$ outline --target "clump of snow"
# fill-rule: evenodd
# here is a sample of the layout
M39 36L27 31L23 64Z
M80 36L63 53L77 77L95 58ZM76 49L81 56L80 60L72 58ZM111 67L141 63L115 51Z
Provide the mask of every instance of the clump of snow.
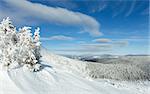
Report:
M34 33L34 35L32 38L31 27L23 27L18 29L20 30L17 31L15 26L13 26L11 21L8 16L5 20L4 18L3 20L0 24L0 63L4 65L2 66L8 67L8 69L10 69L20 67L25 65L29 66L27 67L33 71L38 71L40 68L41 67L36 65L40 63L39 61L41 56L40 51L41 42L40 41L39 28L36 29ZM37 68L38 66L39 68Z

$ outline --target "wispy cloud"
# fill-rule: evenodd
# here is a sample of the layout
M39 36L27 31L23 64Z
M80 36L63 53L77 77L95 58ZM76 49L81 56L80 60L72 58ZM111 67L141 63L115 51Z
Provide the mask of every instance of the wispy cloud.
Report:
M130 43L126 40L122 40L118 41L114 41L113 43L114 47L124 47L128 45Z
M75 48L65 49L58 49L54 51L59 51L63 52L67 51L72 52L80 52L81 53L82 51L82 54L87 53L91 53L89 54L95 53L99 53L107 51L111 51L112 49L112 45L108 44L79 44L81 45L76 45Z
M41 40L60 40L67 41L74 40L74 38L72 37L61 35L55 35L57 36L46 37L42 37Z
M89 8L91 9L89 9L92 13L99 12L103 11L104 10L108 7L108 2L104 0L100 0L102 1L93 1L94 3L93 2L94 5Z
M89 49L82 48L78 49L59 49L54 51L68 52L75 52L79 53L80 51L80 54L88 53L93 54L94 53L98 53L98 54L102 52L110 51L111 50L103 49L99 49L93 50L95 49Z
M107 3L109 2L105 2L105 1L101 3L100 4L98 8L98 10L99 12L105 10L103 9L107 8L108 4Z
M111 2L108 0L102 0L96 1L98 0L94 1L93 1L92 5L89 9L89 11L91 11L93 13L106 11L104 10L108 9L112 11L112 17L114 17L118 16L118 15L127 17L130 16L130 15L140 9L137 8L144 5L142 2L146 2L149 3L148 0L142 0L144 1L138 0L112 0ZM141 14L143 15L148 14L147 8L144 13L143 11ZM136 13L138 14L138 13L140 14L140 12Z
M93 51L98 52L104 50L104 51L109 50L113 49L112 48L112 45L110 44L98 44L92 43L94 44L81 44L81 47L90 51Z
M105 53L106 55L107 51L109 53L113 52L117 49L119 50L123 49L129 45L129 41L127 40L111 40L111 42L107 43L88 43L84 42L86 43L71 44L64 44L68 46L66 47L72 47L70 48L66 48L54 49L54 51L59 52L69 52L77 54L81 53L79 54L100 54Z
M130 43L128 42L134 40L134 38L132 39L112 39L104 38L101 38L93 40L93 42L96 42L100 44L103 43L107 43L104 45L110 44L115 47L120 46L118 47L122 46L123 47L128 45ZM139 40L138 38L137 42ZM136 37L136 39L137 39L137 38Z
M108 43L112 41L111 39L104 38L100 38L98 39L94 39L93 42L104 43Z
M9 16L22 22L28 20L26 19L30 19L29 22L36 18L55 23L62 24L77 26L81 27L84 29L81 31L87 32L91 35L93 36L97 36L101 35L101 34L100 30L99 32L100 26L99 22L98 22L92 17L82 13L78 12L73 12L73 11L62 8L56 7L56 8L48 6L38 3L32 3L28 1L24 0L4 0L6 1L1 1L0 3L4 2L8 5L0 9L1 18L4 17Z
M125 16L127 17L128 16L132 14L130 13L132 13L134 9L136 4L136 0L135 0L131 3L130 10L129 8L128 12L126 12Z
M112 17L115 17L123 13L127 7L127 2L123 1L118 2L120 1L118 1L116 7L115 5L114 10L112 7L113 10Z

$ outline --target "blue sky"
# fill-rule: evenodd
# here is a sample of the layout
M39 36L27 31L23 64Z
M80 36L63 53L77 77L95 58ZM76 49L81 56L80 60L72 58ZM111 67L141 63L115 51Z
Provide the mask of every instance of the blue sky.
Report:
M28 26L32 26L34 30L37 26L41 28L41 36L42 46L46 48L55 53L62 54L78 55L81 54L122 54L150 54L149 45L149 0L18 0L0 0L0 21L4 18L9 16L17 27Z

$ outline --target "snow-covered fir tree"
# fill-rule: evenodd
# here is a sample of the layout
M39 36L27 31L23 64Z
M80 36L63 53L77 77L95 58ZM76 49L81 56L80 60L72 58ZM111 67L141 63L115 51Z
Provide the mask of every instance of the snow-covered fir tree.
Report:
M36 71L40 70L41 66L40 61L41 54L40 53L40 43L41 45L40 41L39 28L36 29L33 37L32 38L31 27L24 27L19 29L19 31L16 30L15 26L13 26L11 21L8 16L5 20L4 18L0 25L0 63L4 65L4 66L9 68L9 69L18 67L23 66L30 70L31 71Z
M35 49L34 47L36 59L39 61L40 57L41 57L40 50L41 45L40 38L39 32L40 34L39 30L40 32L40 28L37 28L34 33L34 37Z

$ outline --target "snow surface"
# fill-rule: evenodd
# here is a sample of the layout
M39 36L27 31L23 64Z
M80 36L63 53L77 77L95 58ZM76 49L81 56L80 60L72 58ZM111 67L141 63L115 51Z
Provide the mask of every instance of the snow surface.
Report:
M131 81L133 82L127 81L118 81L105 79L101 79L93 80L95 79L86 78L86 63L88 62L83 62L74 60L64 57L53 54L43 50L42 53L42 60L41 58L43 68L41 71L37 72L32 72L28 71L25 67L21 67L13 69L8 70L3 67L1 63L0 66L0 94L150 94L150 82L146 81Z

